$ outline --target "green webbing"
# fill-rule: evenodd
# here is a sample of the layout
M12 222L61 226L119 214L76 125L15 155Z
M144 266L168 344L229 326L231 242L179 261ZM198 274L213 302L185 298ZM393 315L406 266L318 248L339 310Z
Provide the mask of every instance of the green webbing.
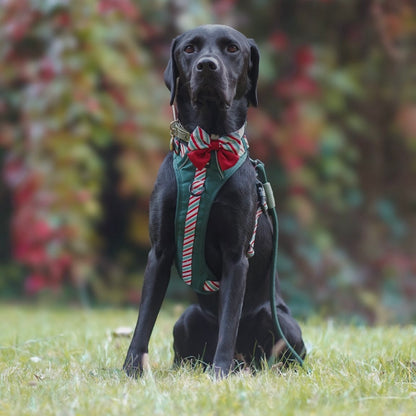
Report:
M270 280L270 303L273 321L275 329L286 344L288 349L302 367L304 366L304 361L294 349L285 336L281 328L276 308L276 280L277 266L278 244L278 219L275 207L275 200L271 186L267 179L267 176L265 170L264 165L260 160L255 161L258 178L263 185L265 191L268 209L268 211L271 217L274 231L273 236L273 243L272 264Z

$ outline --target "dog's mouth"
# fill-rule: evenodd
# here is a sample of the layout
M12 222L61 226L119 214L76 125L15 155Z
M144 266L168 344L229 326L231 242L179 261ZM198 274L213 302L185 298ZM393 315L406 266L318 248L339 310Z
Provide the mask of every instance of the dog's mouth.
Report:
M215 105L220 108L226 110L231 107L232 100L227 96L227 92L225 88L224 89L216 87L209 85L203 85L195 90L191 96L193 106L199 108L208 105Z

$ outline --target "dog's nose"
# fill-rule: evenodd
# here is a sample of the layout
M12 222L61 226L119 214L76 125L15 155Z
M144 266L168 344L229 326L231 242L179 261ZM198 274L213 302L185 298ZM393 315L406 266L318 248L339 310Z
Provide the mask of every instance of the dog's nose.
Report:
M219 65L218 61L214 58L210 57L202 57L198 62L196 66L197 71L210 71L214 72L218 70L219 66Z

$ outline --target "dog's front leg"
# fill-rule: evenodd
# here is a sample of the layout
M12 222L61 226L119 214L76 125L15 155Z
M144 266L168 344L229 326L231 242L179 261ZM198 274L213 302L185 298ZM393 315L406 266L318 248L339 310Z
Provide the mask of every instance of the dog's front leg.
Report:
M213 364L216 376L222 377L227 375L230 371L232 366L239 323L243 304L248 266L248 259L243 255L239 260L235 261L231 259L227 259L224 264L220 290L219 293L219 314L218 319L219 326L218 341Z
M142 374L143 370L148 364L148 346L151 334L164 297L165 296L170 276L170 271L173 259L173 250L169 251L162 251L152 248L149 253L147 266L146 268L142 293L142 298L139 310L139 316L131 343L124 363L123 368L129 376L134 377Z

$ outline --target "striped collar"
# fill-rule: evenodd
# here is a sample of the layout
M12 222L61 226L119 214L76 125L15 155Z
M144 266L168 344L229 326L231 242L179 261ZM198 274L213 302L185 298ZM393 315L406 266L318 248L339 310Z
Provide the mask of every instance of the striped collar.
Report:
M217 135L210 135L201 128L197 126L192 133L188 133L182 126L178 120L176 126L180 126L180 131L175 128L172 129L172 125L175 121L171 123L171 138L170 149L181 157L188 155L192 162L195 166L201 168L206 162L210 160L210 154L213 150L217 152L217 157L221 158L222 171L236 163L236 160L242 156L247 150L249 146L245 134L246 123L238 130L232 133L220 137Z

